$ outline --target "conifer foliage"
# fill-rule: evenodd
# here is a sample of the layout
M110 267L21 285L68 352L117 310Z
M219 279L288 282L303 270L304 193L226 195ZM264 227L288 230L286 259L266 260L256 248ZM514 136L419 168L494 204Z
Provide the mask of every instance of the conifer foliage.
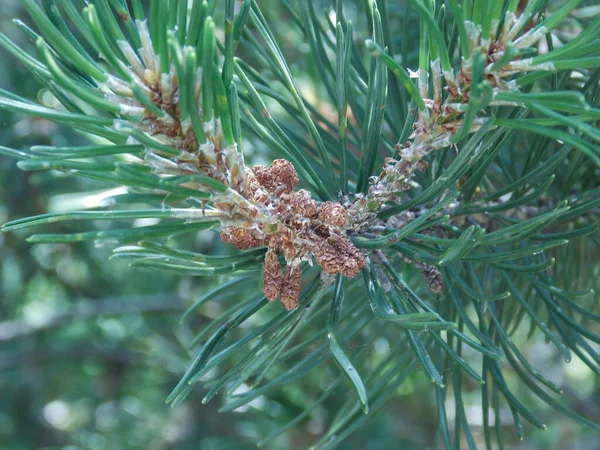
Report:
M131 266L195 276L225 276L230 282L207 293L185 312L184 321L210 301L227 296L229 308L189 344L194 359L167 401L178 405L199 383L207 401L220 392L224 411L234 410L323 366L337 363L337 374L312 406L266 440L282 434L344 386L353 392L315 447L334 448L384 404L409 377L427 377L438 404L438 439L447 449L474 444L462 397L469 378L480 390L486 446L500 441L499 410L508 405L518 434L523 435L522 419L544 430L543 419L533 406L524 404L504 378L509 371L539 399L579 423L600 431L598 424L569 410L560 400L562 390L529 361L512 336L525 328L542 336L568 362L574 355L600 376L598 296L594 293L594 265L576 265L597 254L600 198L600 8L582 0L451 0L284 2L288 18L308 47L305 64L315 74L318 101L310 100L286 56L283 25L261 8L261 1L142 0L21 0L35 27L15 22L35 43L37 55L29 55L0 33L0 43L53 97L46 105L0 91L0 109L46 118L84 133L91 144L77 147L37 146L25 151L0 147L0 153L16 158L22 171L55 170L125 188L124 192L145 194L143 207L116 194L111 210L92 209L18 219L2 225L6 232L63 221L89 220L88 230L72 234L32 234L28 242L117 242L113 258L131 260ZM204 254L177 247L176 234L218 231L226 253ZM155 225L94 230L92 222L140 219L156 219ZM244 146L267 149L269 165L249 165ZM457 425L450 431L446 415L451 395ZM261 286L248 290L247 276L261 274ZM373 358L378 337L393 343ZM225 367L218 379L205 382L207 372ZM358 352L347 345L353 338L365 343ZM581 30L576 36L562 30L567 25ZM244 323L244 333L231 333Z

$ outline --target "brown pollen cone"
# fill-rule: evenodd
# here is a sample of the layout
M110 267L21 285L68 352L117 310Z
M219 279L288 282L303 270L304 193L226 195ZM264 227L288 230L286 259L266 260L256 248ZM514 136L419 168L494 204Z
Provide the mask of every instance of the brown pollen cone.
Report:
M269 248L266 254L265 259L263 283L263 292L269 301L275 300L279 295L282 282L282 273L280 264L276 253L273 249Z
M316 202L312 199L310 193L302 188L300 191L287 194L282 194L281 197L282 203L279 209L282 214L286 212L299 216L310 218L315 217L318 212L318 207Z
M220 235L222 242L228 243L233 245L240 250L246 250L258 247L262 245L263 241L254 235L253 230L239 227L227 227L222 229Z
M271 191L274 191L278 188L283 187L285 192L292 192L299 182L297 173L291 162L283 159L278 159L273 161L270 167L266 168L265 166L255 166L253 170L257 180L262 186Z
M293 267L287 264L285 271L281 287L280 298L282 305L289 311L290 311L296 308L298 304L298 300L300 296L301 272L300 267Z
M341 273L344 276L352 278L357 276L362 269L366 267L366 261L363 253L346 238L339 235L332 235L326 238L321 237L317 235L313 235L314 246L312 250L318 263L326 273L333 274Z
M339 227L343 227L346 223L346 210L341 204L328 201L320 204L318 215L320 220L330 225Z

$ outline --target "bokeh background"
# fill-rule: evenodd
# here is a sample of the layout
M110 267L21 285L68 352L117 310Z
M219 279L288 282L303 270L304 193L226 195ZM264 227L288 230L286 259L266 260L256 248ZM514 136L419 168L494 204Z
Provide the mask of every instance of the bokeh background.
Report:
M185 370L190 360L185 344L226 307L217 300L206 304L189 324L179 324L181 313L209 288L224 279L203 279L132 270L123 261L109 261L112 246L27 244L23 233L0 234L0 449L13 450L46 449L196 449L201 450L255 448L255 442L294 417L316 398L323 374L319 370L336 370L330 367L314 371L306 378L232 413L218 413L219 397L204 406L201 402L202 392L195 391L184 404L172 409L164 400ZM111 206L105 195L108 186L54 172L19 172L14 161L0 156L0 222L36 214L92 206ZM424 378L417 376L401 385L395 399L341 446L347 449L417 449L429 446L435 430L436 409L432 391ZM577 358L567 365L538 336L528 340L525 332L515 338L525 345L532 362L554 381L565 386L565 400L570 407L589 417L600 417L600 392L598 380ZM585 430L541 404L538 411L550 428L545 432L526 426L527 441L518 442L509 410L502 411L507 449L574 449L591 450L600 448L600 436ZM33 145L85 144L85 138L44 120L0 112L0 145L20 149ZM264 2L266 11L276 20L285 38L284 49L307 97L318 101L320 93L312 68L302 66L302 53L308 51L300 36L285 24L291 20L276 1ZM328 420L353 390L346 384L325 405L288 433L267 446L275 449L306 448L324 431ZM22 66L4 51L0 51L0 88L35 100L48 95ZM32 43L12 23L13 17L29 22L17 0L1 0L0 30L28 51L34 51ZM476 387L467 384L465 401L478 444L482 444L480 395ZM209 232L183 238L187 247L206 252L220 246L216 234ZM248 142L254 161L269 160L268 151L255 142ZM45 228L51 232L65 232L80 228L59 224ZM359 348L362 342L353 342L350 347ZM526 388L519 392L528 401ZM448 407L450 425L453 407ZM507 383L517 383L508 375Z

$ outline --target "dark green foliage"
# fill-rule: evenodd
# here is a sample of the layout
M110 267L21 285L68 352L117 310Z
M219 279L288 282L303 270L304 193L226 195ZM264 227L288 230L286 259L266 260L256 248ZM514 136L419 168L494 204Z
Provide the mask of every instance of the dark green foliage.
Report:
M507 407L519 438L525 436L524 421L542 430L554 426L545 420L549 407L599 433L593 415L576 412L561 400L562 385L536 365L522 344L532 335L544 340L566 363L575 358L600 376L598 279L600 183L600 18L594 2L532 0L521 10L519 1L445 1L283 2L282 13L252 0L217 2L152 0L146 12L140 1L102 0L79 2L22 0L36 27L17 24L36 44L38 60L0 34L0 44L24 65L52 97L52 104L39 104L5 91L0 92L0 110L46 118L85 134L92 143L67 146L53 142L22 152L1 146L0 154L19 159L18 167L25 171L54 170L125 188L113 197L113 207L35 215L5 223L5 232L61 223L60 233L32 234L30 243L92 242L117 246L111 259L130 261L133 268L221 278L184 312L181 321L196 321L209 304L220 306L202 328L179 339L192 356L192 363L166 400L176 407L196 388L207 402L219 394L222 411L231 411L270 397L285 398L291 384L311 386L312 398L301 401L297 416L260 440L265 446L344 392L348 393L314 446L333 449L407 387L430 381L427 391L436 400L437 432L425 445L448 448L504 446L502 413ZM367 266L356 279L324 277L320 266L305 267L299 307L289 312L267 301L254 278L262 276L265 249L234 251L221 245L203 253L191 249L190 238L226 223L221 215L204 215L205 207L231 190L222 182L202 174L166 174L144 158L148 153L172 160L185 157L179 147L137 128L135 113L99 91L113 75L130 84L133 98L158 120L167 115L135 80L120 41L128 40L136 53L145 37L139 26L147 14L150 35L162 74L177 74L180 100L178 114L188 122L198 144L208 143L206 124L219 119L223 142L244 151L253 147L261 160L284 158L294 164L302 185L322 201L356 202L362 193L378 227L348 231L353 243L367 254ZM378 180L393 185L380 173L391 161L410 160L402 151L421 143L427 148L419 159L428 163L404 177L407 186L378 201L370 189ZM489 42L473 34L477 27L497 39L514 13L521 17L502 54L491 60ZM474 434L466 403L472 404L480 396L483 439ZM451 93L460 66L470 71L459 96ZM73 221L108 221L108 225L83 231ZM153 219L153 224L133 227L124 220ZM582 31L575 38L560 27L568 25ZM433 113L436 94L447 109ZM194 92L201 82L200 113ZM531 45L523 45L518 36L532 37Z

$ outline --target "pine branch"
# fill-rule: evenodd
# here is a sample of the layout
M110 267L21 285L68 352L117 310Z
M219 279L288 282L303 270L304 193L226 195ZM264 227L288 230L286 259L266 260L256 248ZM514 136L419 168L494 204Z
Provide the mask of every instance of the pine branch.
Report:
M569 1L554 11L550 1L475 2L412 0L403 7L368 1L356 26L346 19L342 1L322 19L314 4L285 6L310 49L307 66L314 65L316 93L325 100L309 103L284 53L284 26L251 0L244 2L236 17L234 0L224 3L224 41L217 40L216 3L151 0L147 19L142 4L99 0L79 10L68 2L22 0L40 33L17 24L36 44L37 60L0 35L0 44L31 71L54 96L54 105L40 105L1 91L0 109L46 118L88 134L94 145L74 147L33 147L29 153L0 147L0 153L19 159L21 170L57 170L142 192L167 196L162 208L129 206L109 211L75 211L15 220L2 226L5 232L66 221L156 219L158 224L140 227L30 236L29 243L103 241L122 243L112 258L132 260L132 266L198 276L263 274L262 291L243 289L240 277L225 286L238 299L190 342L190 347L203 342L188 370L167 400L176 404L184 400L196 382L205 384L207 402L220 390L227 400L222 410L233 410L314 370L332 357L342 370L313 407L325 402L337 385L348 380L355 392L317 446L328 449L337 444L384 404L417 367L435 386L442 439L451 444L444 401L450 385L455 397L455 447L460 447L461 435L474 446L463 400L463 374L482 385L486 445L491 448L490 407L498 414L501 403L509 406L519 435L523 434L522 417L540 429L546 426L506 383L504 359L534 396L582 424L598 430L599 426L565 408L547 391L562 392L531 365L511 338L525 317L568 361L573 353L598 374L596 301L588 310L572 299L594 297L594 290L575 290L557 275L571 260L545 254L566 255L569 240L597 239L599 202L597 177L600 164L599 22L595 9L579 8L583 0ZM219 228L221 241L243 251L225 255L204 254L161 243L155 239ZM394 345L376 366L369 346L351 355L347 343L356 335L372 343L379 336L393 336ZM247 167L241 150L244 141L270 150L272 165ZM586 24L579 36L554 47L560 25L571 15ZM402 35L402 59L397 59L391 21L420 24ZM224 349L225 338L256 316L266 319ZM229 360L232 367L211 385L202 376ZM189 308L186 318L224 291L217 287ZM272 316L265 312L268 302L279 297L285 308ZM481 374L463 349L464 344L474 350L482 364ZM358 30L370 59L364 59L353 30ZM245 383L247 392L234 394Z

